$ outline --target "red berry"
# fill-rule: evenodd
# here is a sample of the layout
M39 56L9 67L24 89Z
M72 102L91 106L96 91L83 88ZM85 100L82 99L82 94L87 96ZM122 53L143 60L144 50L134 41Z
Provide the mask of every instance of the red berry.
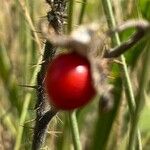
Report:
M87 59L73 52L74 53L62 54L60 55L55 58L49 66L45 80L45 84L48 95L50 97L50 101L56 108L64 110L69 110L81 107L88 103L93 97L95 95L95 91L92 85L92 82L90 70L90 65Z

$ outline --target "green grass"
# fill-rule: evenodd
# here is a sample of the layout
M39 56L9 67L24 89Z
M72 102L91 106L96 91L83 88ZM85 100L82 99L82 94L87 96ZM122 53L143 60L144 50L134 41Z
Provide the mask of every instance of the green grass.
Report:
M139 149L148 150L150 147L150 123L149 119L150 113L150 90L149 92L150 72L149 63L150 55L149 36L147 36L122 56L119 59L123 65L112 63L110 73L113 78L112 84L115 86L115 101L113 109L109 112L105 113L100 113L98 108L99 98L98 96L88 105L74 113L68 119L68 112L59 112L58 116L53 119L49 127L50 134L47 135L46 141L44 146L51 150L70 150L74 146L73 142L77 146L75 149L80 149L80 145L84 149L101 150L105 149L108 150L112 149L117 150L137 149L137 146ZM34 106L36 102L36 92L32 89L19 86L20 85L35 85L38 70L40 66L42 54L43 40L41 34L38 33L38 25L40 21L44 21L48 18L43 18L49 9L48 5L43 1L23 0L9 1L1 0L2 5L0 5L0 86L0 137L1 135L0 145L3 145L3 149L27 150L31 148L33 132L35 113ZM96 22L99 23L102 28L113 28L120 20L125 21L135 17L135 19L142 18L150 21L150 0L140 0L136 1L126 0L121 1L117 0L115 4L109 0L88 0L72 1L70 0L68 12L68 21L67 29L68 33L80 24ZM117 34L111 39L114 43L114 46L120 44L125 38L126 40L131 31L128 30L119 35ZM120 10L118 15L116 10ZM113 7L115 11L110 10ZM72 133L74 133L73 138L72 140ZM79 140L80 137L80 142L75 140Z

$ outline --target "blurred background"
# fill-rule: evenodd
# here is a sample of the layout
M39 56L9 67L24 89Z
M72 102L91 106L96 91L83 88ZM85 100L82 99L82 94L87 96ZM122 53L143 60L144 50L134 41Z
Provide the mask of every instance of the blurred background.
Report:
M44 43L44 40L41 35L38 26L39 26L39 22L47 20L46 16L50 8L44 0L0 0L0 150L11 150L15 149L26 150L30 149L32 143L33 129L36 117L34 108L36 101L36 92L31 88L24 87L21 85L36 85L36 75L40 67L40 64L39 60L42 55ZM115 96L118 101L116 99L117 106L111 112L99 112L99 98L98 96L87 106L77 111L77 117L80 134L80 137L83 149L88 150L99 150L104 149L113 150L125 150L130 134L130 124L132 124L132 119L130 119L130 112L127 101L128 97L126 93L126 87L122 86L122 82L120 78L124 76L123 70L115 64L110 67L112 67L110 74L114 79L112 84L119 90L118 95ZM71 150L73 147L67 112L61 112L55 117L54 117L49 127L45 144L44 144L43 149L52 150ZM112 4L115 18L118 24L124 21L135 18L143 18L150 21L150 0L112 0L111 3ZM125 54L126 62L128 67L129 75L132 84L134 95L136 97L141 86L142 80L142 69L143 69L147 45L149 38L144 38L139 42ZM73 28L78 27L78 20L82 6L85 5L84 15L82 23L88 23L95 22L99 23L102 28L108 28L103 9L103 3L99 0L75 0L73 6L74 11L73 16ZM140 117L138 126L141 136L140 140L143 150L150 150L150 77L148 78L144 87L144 92L143 103L141 105ZM134 30L128 30L120 34L121 41L125 41ZM147 71L150 72L150 67Z

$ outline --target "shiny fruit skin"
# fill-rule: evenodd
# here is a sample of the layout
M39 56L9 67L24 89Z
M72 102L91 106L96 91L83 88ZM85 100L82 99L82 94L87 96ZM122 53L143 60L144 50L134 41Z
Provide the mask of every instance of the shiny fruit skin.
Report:
M57 108L63 110L70 110L81 107L85 105L94 97L95 93L95 91L92 85L92 82L90 69L90 65L87 59L74 52L70 53L64 54L59 55L49 64L45 80L45 85L47 93L49 97L50 103L54 105Z

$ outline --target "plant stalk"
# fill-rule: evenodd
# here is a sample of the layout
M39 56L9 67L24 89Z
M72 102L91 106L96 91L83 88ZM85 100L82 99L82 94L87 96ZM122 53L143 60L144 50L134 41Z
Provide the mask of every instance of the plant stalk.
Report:
M81 150L81 146L79 134L78 125L76 116L76 112L75 110L71 112L69 112L69 118L71 129L74 146L74 149L77 150ZM68 11L68 32L69 34L72 30L73 16L74 0L70 0L69 2Z
M16 139L16 141L15 145L14 150L19 150L21 145L22 136L23 132L23 128L24 130L23 126L25 122L26 117L28 112L28 109L32 95L32 93L27 93L25 97L24 104L23 102L22 112L20 118L18 132ZM36 81L37 73L40 67L40 66L37 65L37 66L34 71L32 78L30 82L30 85L35 85ZM38 63L38 64L40 63L42 58L40 56Z
M79 17L78 24L80 25L82 23L85 10L86 6L87 0L82 0L82 3Z
M73 141L74 145L74 149L77 150L81 150L81 145L80 140L78 127L76 115L76 111L72 111L74 112L70 112L69 115L70 124L71 128Z
M73 12L74 4L74 0L69 0L68 13L68 24L67 29L68 33L70 33L72 29L73 19Z
M121 61L123 65L123 68L125 76L125 87L129 96L127 99L128 100L128 104L130 112L131 118L132 119L134 118L133 115L135 111L135 99L133 90L131 82L128 71L126 61L124 56L122 54L121 57ZM103 6L107 21L108 25L109 28L111 29L116 27L116 23L114 13L113 13L111 0L102 0L102 2ZM120 41L119 34L117 33L115 33L113 38L112 39L113 44L118 45L122 44L121 43L121 39ZM136 134L138 139L140 140L138 140L139 144L139 147L141 147L141 145L139 141L141 141L140 138L140 132L137 130Z
M146 85L146 83L148 79L148 74L150 61L149 57L150 59L150 44L149 41L146 47L145 58L142 60L144 60L143 65L144 63L143 69L142 71L139 85L140 85L137 97L136 96L136 101L137 103L135 112L131 126L129 140L128 150L133 150L134 148L135 138L138 128L137 130L138 122L140 117L140 113L144 102L144 92Z

